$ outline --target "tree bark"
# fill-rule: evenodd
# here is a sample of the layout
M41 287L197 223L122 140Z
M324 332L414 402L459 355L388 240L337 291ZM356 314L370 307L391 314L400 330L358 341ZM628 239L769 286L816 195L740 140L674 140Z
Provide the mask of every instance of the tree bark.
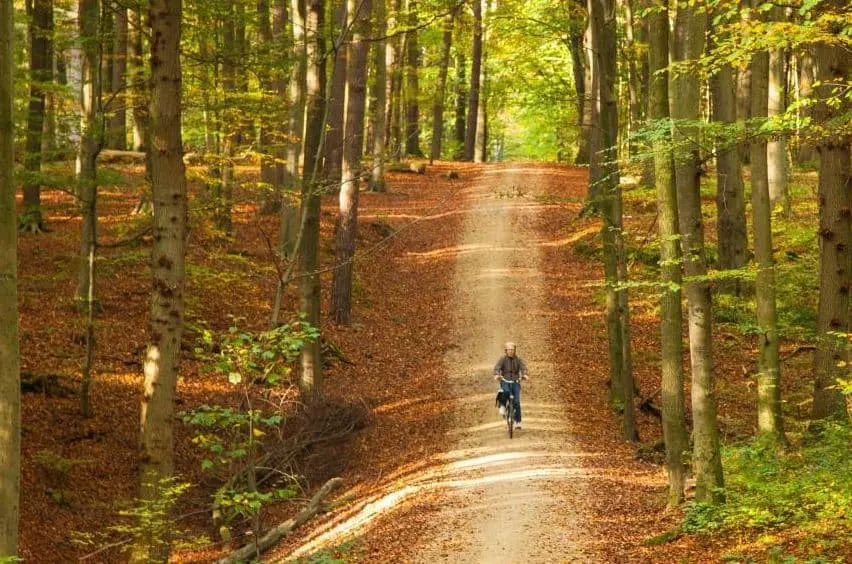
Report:
M340 183L344 144L345 112L345 93L347 86L347 59L348 23L351 16L348 12L347 0L334 0L333 12L334 12L333 32L331 40L335 49L335 54L332 71L330 96L328 102L328 114L324 150L324 174L329 186L334 186Z
M455 142L455 149L453 157L456 161L464 158L464 145L466 134L466 118L467 100L468 96L465 90L466 80L466 58L463 52L459 52L456 61L456 93L455 116L454 138Z
M114 150L127 150L126 113L127 64L128 46L128 9L119 3L116 3L109 8L114 11L114 22L112 53L112 75L111 79L112 95L107 147Z
M569 41L576 98L578 139L578 151L574 159L574 164L588 164L588 136L584 134L587 126L583 123L587 101L585 74L586 64L585 52L583 44L583 31L574 24L569 33Z
M474 161L477 135L477 127L480 96L480 87L483 45L482 38L483 31L482 26L482 0L473 0L473 11L474 19L473 42L471 60L471 72L467 121L463 159L469 161Z
M151 327L145 361L140 426L140 499L149 503L162 499L163 480L170 478L173 472L173 408L183 327L187 204L185 167L182 158L181 113L181 81L180 47L182 4L181 0L149 0L149 19L151 46L150 66L152 86L150 106L151 132L151 162L154 222L153 244L151 258L152 284L150 318ZM168 561L168 539L141 538L134 547L133 562Z
M388 48L386 39L381 39L373 44L374 69L375 73L371 94L371 106L374 135L372 151L372 163L370 183L370 190L377 192L382 192L386 191L385 178L385 164L387 157L386 137L387 107L387 58ZM386 9L386 0L374 0L374 18L377 36L383 38L387 32Z
M24 165L27 174L23 183L23 200L24 214L20 224L25 231L40 232L45 228L41 209L41 184L40 179L45 113L45 86L53 82L53 0L27 0L27 10L30 15L30 22L28 28L30 52L30 92L27 122L27 130Z
M133 151L147 151L149 145L148 90L148 82L146 78L146 71L144 61L145 54L143 40L141 10L133 9L129 11L130 44L131 50L130 65L132 104L133 130Z
M780 385L780 369L775 290L774 262L772 254L771 203L768 177L767 142L765 137L755 134L751 141L751 190L755 259L758 268L755 287L757 310L759 358L758 365L758 433L774 443L785 443L782 423ZM751 103L750 112L753 119L766 119L768 114L770 59L768 51L755 54L751 63Z
M306 100L306 123L304 143L304 160L302 187L302 213L303 234L299 254L300 287L299 291L300 311L312 325L319 328L321 292L319 270L320 208L323 182L320 167L320 157L322 149L325 106L325 40L323 32L324 0L308 0L306 18L306 45L307 61ZM306 344L301 353L301 389L304 396L316 398L322 395L322 368L319 338Z
M387 92L387 108L386 112L387 120L385 135L389 151L394 162L398 162L401 158L402 148L401 144L400 111L402 80L402 54L403 50L402 45L404 34L400 34L387 40L386 67L390 77ZM401 0L391 0L391 12L388 19L388 30L395 30L401 14Z
M670 134L653 141L654 175L658 209L658 229L661 253L660 263L662 290L660 305L661 331L661 386L662 420L669 488L668 495L668 507L673 508L683 502L686 473L687 469L683 461L688 445L684 411L682 322L681 275L681 255L678 234L678 219L677 200ZM657 0L648 16L649 36L649 73L650 77L648 114L651 120L667 120L669 116L668 68L669 64L669 17L666 3Z
M595 99L597 95L594 83L594 56L591 45L592 40L591 21L588 21L583 36L584 68L583 80L584 86L584 103L582 116L578 118L580 122L578 145L578 153L576 161L579 164L592 164L592 158L594 139L596 133L592 125L594 120L597 103Z
M100 13L100 0L80 0L78 12L80 36L83 40L82 106L83 112L82 136L77 157L77 197L82 213L80 247L80 254L78 258L78 281L74 298L79 307L87 303L90 290L95 285L94 272L89 265L90 256L96 244L97 214L97 158L104 142L103 117L101 102L101 72L100 49L98 40Z
M717 231L720 270L735 270L744 267L748 261L748 249L744 189L741 170L740 154L736 145L722 139L716 146L717 180L716 206L717 210ZM736 122L736 103L734 75L731 65L725 65L709 80L713 104L712 109L712 120L732 128ZM742 289L741 278L719 281L718 289L740 296Z
M20 483L20 359L18 325L17 265L17 239L14 170L14 134L13 109L14 87L14 1L0 0L0 319L4 320L0 325L0 558L18 556L18 538Z
M686 147L685 154L676 162L675 175L677 189L680 232L684 258L685 275L693 280L685 283L688 306L690 355L692 374L692 407L694 427L693 465L696 479L696 501L715 503L722 501L723 480L714 390L714 376L712 342L712 303L709 283L706 278L707 270L700 192L700 157L698 143L698 128L693 124L699 119L700 97L700 78L692 73L680 73L673 79L670 112L675 120L689 120L675 125L674 146ZM680 6L676 15L674 32L673 61L681 62L699 59L704 50L706 13L693 6Z
M410 29L407 34L406 61L405 126L405 154L416 157L423 157L423 152L420 147L419 102L419 69L421 62L419 40L417 5L417 0L408 0L408 24Z
M806 51L796 55L796 66L798 81L796 93L798 101L811 97L813 93L813 84L815 80L814 69L814 63L812 58L810 52ZM796 153L796 163L802 165L816 162L818 158L817 152L811 143L800 141ZM811 108L808 106L799 109L801 118L806 118L811 116Z
M820 283L817 325L817 349L814 360L814 386L812 419L836 418L841 421L847 419L847 408L844 396L837 385L837 378L848 378L848 340L846 336L850 329L849 292L852 285L852 233L850 229L850 211L852 207L852 166L850 162L850 145L852 141L848 135L832 135L830 128L819 141L817 148L820 159L819 179L820 245ZM820 84L815 93L816 104L813 108L814 122L823 126L850 111L851 103L838 92L852 77L852 62L846 49L840 45L817 44L813 50L813 60L816 67L816 79ZM825 6L842 14L846 4L841 0L833 0Z
M440 159L444 126L444 106L446 95L446 86L449 64L455 15L455 11L445 15L439 71L436 89L433 100L433 126L430 157L430 162Z
M352 276L357 234L359 191L361 171L361 158L363 151L364 123L366 101L367 61L369 45L367 41L371 32L371 22L372 0L348 0L354 30L348 56L349 64L347 71L348 83L345 139L342 177L339 196L339 213L336 237L335 268L333 272L331 310L331 319L337 323L349 325L351 317Z
M787 170L787 139L785 135L777 135L767 141L767 171L769 198L773 207L781 203L786 216L791 214L791 203L789 198ZM786 58L784 49L775 48L770 50L768 65L768 108L767 115L770 117L783 115L786 111L785 95L786 91ZM775 7L769 12L775 21L785 21L784 7Z

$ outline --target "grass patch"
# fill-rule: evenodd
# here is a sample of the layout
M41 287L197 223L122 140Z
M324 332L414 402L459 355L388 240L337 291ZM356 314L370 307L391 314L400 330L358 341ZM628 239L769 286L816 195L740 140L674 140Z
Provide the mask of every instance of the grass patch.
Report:
M757 440L725 448L723 454L726 473L727 504L715 506L695 502L687 505L682 528L685 533L719 533L736 529L752 530L766 536L765 542L775 544L773 532L790 531L804 534L807 539L806 550L812 555L832 554L847 548L852 536L852 469L852 430L845 424L826 424L819 437L785 452L778 452L772 447Z

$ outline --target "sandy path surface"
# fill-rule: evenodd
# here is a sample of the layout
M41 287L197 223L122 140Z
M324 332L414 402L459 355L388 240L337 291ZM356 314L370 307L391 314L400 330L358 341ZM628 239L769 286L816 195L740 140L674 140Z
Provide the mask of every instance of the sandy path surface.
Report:
M585 495L584 470L575 462L578 455L563 414L565 408L557 392L554 354L547 319L544 278L539 268L541 241L535 227L541 205L532 194L518 194L525 186L522 169L502 167L485 170L473 196L473 205L466 217L453 275L454 334L457 345L443 359L456 403L450 435L455 466L450 465L446 479L456 483L444 490L435 505L436 534L412 556L418 562L545 562L582 561L591 558L583 549L583 518L572 509L580 506L575 497ZM497 386L490 374L506 340L518 342L518 353L528 364L531 379L522 388L523 427L509 440L504 422L492 404ZM564 480L577 486L564 488Z

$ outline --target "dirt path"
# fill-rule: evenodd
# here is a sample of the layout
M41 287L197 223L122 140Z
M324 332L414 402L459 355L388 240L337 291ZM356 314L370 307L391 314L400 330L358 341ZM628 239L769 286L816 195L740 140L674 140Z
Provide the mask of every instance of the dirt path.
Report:
M536 229L540 204L533 194L517 192L530 189L521 168L487 168L474 194L474 204L467 214L453 276L454 334L457 346L443 359L457 405L450 434L455 445L449 456L459 461L449 468L445 479L453 482L436 505L440 508L432 518L440 524L434 537L417 551L416 561L491 562L531 562L578 561L588 557L581 544L583 519L571 509L580 505L574 497L585 495L584 470L574 462L579 454L573 444L557 390L554 355L547 319L544 277L540 269L540 239ZM504 341L518 341L519 353L529 366L531 378L522 391L523 428L510 440L492 402L497 386L490 377ZM575 487L555 487L564 480L570 480Z

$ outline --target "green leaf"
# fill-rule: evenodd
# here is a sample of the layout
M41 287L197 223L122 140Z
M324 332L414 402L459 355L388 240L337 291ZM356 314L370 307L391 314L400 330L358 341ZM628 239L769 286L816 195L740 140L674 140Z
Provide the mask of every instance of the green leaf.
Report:
M214 462L208 459L204 459L201 464L201 468L204 470L208 470L214 467Z

